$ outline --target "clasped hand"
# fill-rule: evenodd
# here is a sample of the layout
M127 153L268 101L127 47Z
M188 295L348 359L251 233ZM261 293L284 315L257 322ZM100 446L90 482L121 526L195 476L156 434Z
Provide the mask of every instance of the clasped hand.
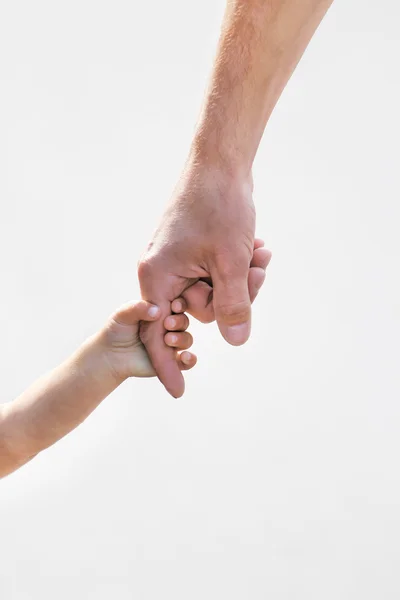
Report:
M174 300L179 297L184 298L186 311L201 322L208 323L216 320L221 333L227 342L233 345L240 345L246 342L250 334L251 324L251 305L264 281L271 254L264 246L264 241L255 238L255 210L252 197L253 185L251 176L243 178L189 163L176 188L159 226L138 265L139 282L143 299L160 307L162 318L154 322L146 322L141 325L140 336L158 377L172 396L179 397L184 394L184 380L173 350L164 341L165 330L164 321L172 313Z

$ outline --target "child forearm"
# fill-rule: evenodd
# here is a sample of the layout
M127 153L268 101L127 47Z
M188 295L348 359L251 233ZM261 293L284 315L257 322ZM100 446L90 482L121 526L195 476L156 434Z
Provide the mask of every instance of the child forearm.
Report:
M123 381L113 370L107 362L106 354L103 350L102 334L98 333L90 338L69 358L49 373L39 379L11 403L2 405L0 415L0 477L7 475L76 428L99 404L107 396Z
M89 338L73 355L52 371L38 380L11 403L0 405L0 478L14 471L77 427L100 403L107 396L129 377L154 377L155 372L140 338L140 325L147 321L157 320L160 316L160 309L144 301L126 303L110 316L102 330ZM186 332L189 322L183 313L186 308L184 299L179 297L180 311L164 321L166 344L175 349L177 362L182 370L188 370L196 364L196 356L188 352L179 352L189 348L192 342L190 334Z

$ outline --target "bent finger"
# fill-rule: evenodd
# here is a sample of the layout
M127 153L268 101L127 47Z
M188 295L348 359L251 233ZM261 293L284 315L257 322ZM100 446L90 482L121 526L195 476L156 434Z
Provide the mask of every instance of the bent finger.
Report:
M272 255L270 251L264 248L259 248L254 250L252 259L249 267L259 267L263 269L266 269L271 259Z
M182 350L186 350L191 347L193 343L193 339L192 335L188 332L176 332L172 333L170 332L164 336L164 340L167 346L178 349Z
M248 286L250 299L251 303L253 303L259 292L265 280L266 276L266 272L264 269L257 267L251 267L249 271L248 282Z
M140 338L146 349L158 377L170 394L175 397L182 396L185 388L183 376L176 361L175 351L164 343L165 329L163 323L165 317L171 314L171 301L174 296L170 296L172 287L176 290L176 282L173 277L169 275L165 268L166 258L162 261L155 257L151 259L142 260L138 268L138 274L141 294L144 299L158 305L161 310L161 317L154 322L140 322ZM180 296L180 290L176 294Z
M171 305L171 309L172 313L178 314L181 313L186 312L187 308L187 304L184 297L182 296L179 297L172 301Z
M198 281L183 293L187 306L185 311L196 319L203 323L211 323L214 319L214 311L212 302L213 296L213 287L204 281Z
M224 269L224 264L213 266L211 274L213 283L213 301L215 314L218 326L222 335L226 341L232 345L238 346L246 342L250 335L251 325L251 306L248 287L248 267L236 268L232 269L230 264Z
M189 370L193 368L197 363L197 356L194 354L190 352L185 351L177 355L177 361L179 368L183 371Z
M170 315L165 318L164 322L164 326L167 331L184 331L188 328L189 324L189 320L186 314L173 314L175 315Z
M134 325L141 321L155 321L160 316L161 312L159 307L151 303L142 300L137 302L129 302L123 305L112 314L113 320L120 324L127 325Z

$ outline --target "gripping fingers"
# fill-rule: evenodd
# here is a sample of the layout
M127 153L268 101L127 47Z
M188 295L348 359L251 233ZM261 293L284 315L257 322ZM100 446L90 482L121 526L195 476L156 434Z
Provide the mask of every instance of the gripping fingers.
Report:
M193 342L192 335L188 332L169 332L164 335L164 340L167 346L181 350L186 350L192 346Z
M112 316L113 320L120 324L127 325L135 325L140 321L155 321L161 314L159 307L143 300L136 302L129 302L121 306Z
M182 371L186 371L191 369L197 364L197 356L187 350L193 344L193 339L190 333L186 332L189 325L189 319L184 313L187 308L187 304L184 298L180 297L171 302L171 311L173 314L166 317L164 321L164 326L167 331L164 337L165 344L177 350L185 350L182 352L176 352L176 359L178 367Z
M264 247L265 243L263 239L259 238L255 238L254 241L254 250Z
M261 247L254 250L252 259L249 267L258 267L266 270L267 267L270 261L272 256L271 252L267 249Z
M187 304L184 298L180 297L172 301L171 305L171 309L173 313L177 314L185 312L187 309Z
M196 365L197 361L197 356L194 354L190 352L185 351L180 353L177 353L177 361L179 368L183 371L189 370L191 369Z
M175 314L167 317L164 321L164 326L167 331L186 331L189 325L189 321L188 317L184 314Z

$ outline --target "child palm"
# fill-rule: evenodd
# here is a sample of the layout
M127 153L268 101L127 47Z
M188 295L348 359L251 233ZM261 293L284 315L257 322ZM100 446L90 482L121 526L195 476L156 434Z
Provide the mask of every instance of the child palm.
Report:
M124 379L132 376L139 377L152 377L156 375L144 345L145 332L141 332L141 322L149 322L156 321L160 316L160 310L156 306L144 301L134 303L128 303L122 306L110 316L104 331L105 341L107 348L107 358L114 373L119 378ZM188 370L195 366L197 359L195 355L186 351L192 345L193 341L191 334L186 331L189 324L188 318L184 313L187 304L183 298L179 298L180 306L179 314L170 315L163 321L166 332L164 339L165 343L176 350L176 360L181 370Z

